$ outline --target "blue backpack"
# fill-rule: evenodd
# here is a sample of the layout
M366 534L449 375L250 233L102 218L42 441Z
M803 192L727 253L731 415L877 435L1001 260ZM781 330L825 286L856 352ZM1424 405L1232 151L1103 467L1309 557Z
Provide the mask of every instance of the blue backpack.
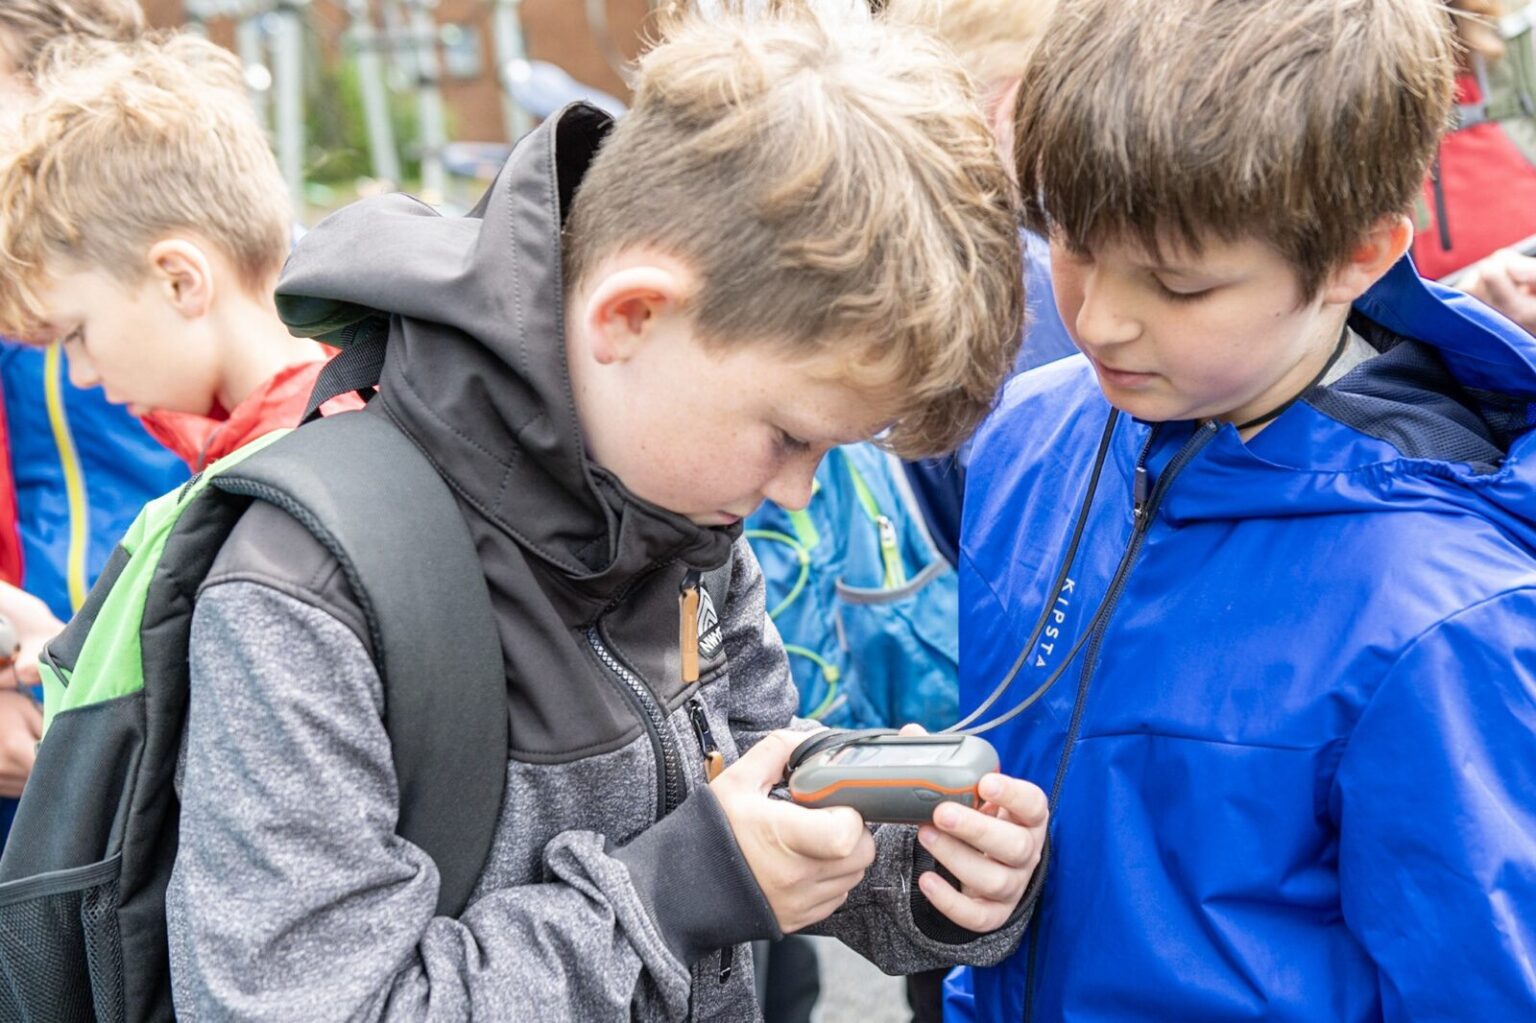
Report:
M768 611L782 636L801 698L800 713L837 728L890 727L914 721L934 730L952 724L957 717L958 577L953 567L936 552L898 460L868 443L832 449L817 472L812 498L806 510L790 512L768 501L746 521L746 535L765 573Z

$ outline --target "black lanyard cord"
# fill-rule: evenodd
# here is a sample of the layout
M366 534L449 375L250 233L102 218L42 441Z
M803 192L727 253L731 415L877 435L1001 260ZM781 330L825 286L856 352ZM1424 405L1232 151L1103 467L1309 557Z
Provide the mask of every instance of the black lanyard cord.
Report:
M1078 512L1065 556L1051 588L1047 593L1042 612L1028 640L1002 681L973 712L943 731L949 733L962 731L988 711L1005 693L1011 686L1039 640L1050 618L1056 599L1069 574L1082 538L1120 415L1120 410L1112 408L1103 430L1088 487ZM1055 675L1046 684L1047 689L1055 680ZM1038 697L1038 692L1029 702Z
M1239 432L1269 423L1280 416L1305 395L1324 380L1346 350L1349 337L1349 329L1346 323L1332 353L1323 367L1305 386L1289 399L1269 412L1235 427Z

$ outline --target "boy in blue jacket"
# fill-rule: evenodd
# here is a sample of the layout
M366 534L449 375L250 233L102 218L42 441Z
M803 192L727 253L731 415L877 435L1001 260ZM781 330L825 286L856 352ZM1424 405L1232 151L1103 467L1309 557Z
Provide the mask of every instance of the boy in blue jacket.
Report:
M1476 303L1420 279L1408 259L1409 210L1447 120L1454 70L1446 11L1428 0L1064 0L1021 87L1015 155L1027 221L1052 237L1056 301L1083 355L1016 379L974 447L962 545L962 705L976 708L1013 677L976 723L1025 707L992 735L1007 771L1038 783L1051 797L1052 825L1040 901L1021 949L1001 965L951 977L951 1015L985 1020L1504 1020L1536 1018L1536 442L1536 341Z

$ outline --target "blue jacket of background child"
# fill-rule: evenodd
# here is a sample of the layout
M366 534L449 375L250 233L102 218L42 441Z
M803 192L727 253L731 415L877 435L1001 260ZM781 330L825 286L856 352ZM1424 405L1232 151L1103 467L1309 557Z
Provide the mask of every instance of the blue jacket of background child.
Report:
M899 463L893 456L868 443L833 448L817 470L812 497L805 510L791 512L767 501L747 520L745 533L764 572L768 610L783 639L801 701L799 713L835 727L893 727L914 721L936 730L955 721L958 695L958 580L954 568L935 548Z
M1007 769L1054 794L1048 873L1032 927L1016 955L996 968L958 971L950 978L948 1018L986 1020L1536 1020L1536 421L1536 340L1466 297L1421 280L1406 258L1356 304L1354 326L1382 352L1330 386L1314 388L1246 445L1231 426L1119 421L1076 559L1056 593L1053 589L1110 409L1081 357L1018 377L976 442L970 467L961 562L961 707L974 707L1006 675L1047 602L1055 612L999 710L1011 707L1066 663L1059 685L991 736ZM1134 541L1133 478L1139 456L1147 467L1146 527L1116 599L1109 584Z

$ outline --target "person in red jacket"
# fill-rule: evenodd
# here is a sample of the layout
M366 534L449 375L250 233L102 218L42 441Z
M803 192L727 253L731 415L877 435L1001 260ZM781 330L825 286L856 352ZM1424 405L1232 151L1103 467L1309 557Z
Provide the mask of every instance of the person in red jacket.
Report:
M78 41L37 79L38 95L15 126L0 166L0 331L31 344L61 344L75 387L101 387L108 401L142 418L151 435L182 457L193 472L271 430L297 425L330 349L290 335L276 313L272 286L288 253L292 214L283 179L245 97L238 63L228 52L189 35L162 42ZM0 585L0 612L11 616L23 643L16 674L23 684L35 670L36 650L62 626L42 605L14 587ZM330 403L325 412L362 405L351 397ZM199 94L198 109L189 116L183 97Z
M1526 0L1450 0L1460 44L1455 127L1442 141L1431 178L1424 186L1422 218L1411 252L1422 275L1444 280L1482 300L1530 332L1536 329L1536 142L1536 9Z
M272 286L289 250L292 210L280 171L245 97L238 63L230 53L194 36L120 44L81 40L39 82L40 97L20 120L0 167L0 329L33 343L60 343L76 387L100 386L111 403L124 405L194 471L275 428L297 425L314 382L331 352L316 342L292 336L277 315ZM195 117L181 109L191 81L204 97Z

